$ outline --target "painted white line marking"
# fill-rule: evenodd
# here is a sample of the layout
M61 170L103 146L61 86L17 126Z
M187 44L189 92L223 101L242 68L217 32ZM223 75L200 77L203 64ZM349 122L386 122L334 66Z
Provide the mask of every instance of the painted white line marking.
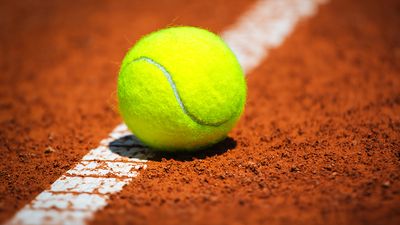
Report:
M102 140L99 147L92 150L73 168L69 170L52 184L50 189L44 191L36 197L33 201L18 212L7 224L20 224L24 225L29 224L35 225L46 224L85 224L86 220L91 218L95 212L102 208L106 205L110 195L121 191L124 186L130 182L138 175L140 171L146 168L146 158L151 157L152 153L142 146L134 136L130 133L125 125L121 124L114 129L110 134L108 138Z
M31 204L31 209L47 209L52 208L57 209L68 210L70 207L76 210L91 211L95 211L98 205L105 206L107 202L108 197L103 195L82 193L83 194L64 193L66 194L58 194L45 191L38 195L35 200ZM65 199L69 199L69 201L64 201Z
M136 163L118 162L112 162L90 161L82 161L74 168L68 171L67 170L67 175L72 176L76 175L77 176L106 176L131 177L136 177L138 173L137 171L145 166Z
M64 192L79 193L91 193L106 194L110 194L121 191L123 186L127 184L131 180L130 178L126 179L113 178L97 177L76 177L62 176L56 181L52 184L49 191L57 193L57 192L66 193Z
M152 153L142 146L138 140L130 133L125 125L121 124L112 131L107 138L102 140L99 147L95 148L85 155L80 163L68 171L51 185L50 189L39 194L33 201L18 212L7 224L35 225L46 224L85 224L87 220L91 219L95 212L101 209L106 205L110 195L117 193L146 167L147 159L152 157ZM285 37L289 34L300 19L315 14L318 4L326 2L326 0L260 0L229 29L222 33L222 36L236 54L245 72L249 74L266 56L269 49L276 47L282 43Z
M88 161L92 160L109 161L135 162L145 162L148 153L146 153L146 149L141 148L137 147L130 147L127 151L127 147L123 146L113 147L113 151L110 151L109 147L103 146L98 147L98 148L91 150L88 154L83 157L83 160L87 160Z
M94 212L92 211L81 211L75 210L71 211L67 210L60 211L49 208L44 210L32 209L28 207L25 207L18 212L18 213L12 220L9 224L32 225L40 225L38 224L47 225L59 224L68 225L82 225L86 224L86 221L91 218Z
M267 0L263 1L258 1L249 11L239 18L238 22L229 29L222 33L223 38L235 53L246 74L256 68L267 55L270 49L279 46L290 33L301 19L305 17L311 16L317 11L318 5L327 2L327 0Z

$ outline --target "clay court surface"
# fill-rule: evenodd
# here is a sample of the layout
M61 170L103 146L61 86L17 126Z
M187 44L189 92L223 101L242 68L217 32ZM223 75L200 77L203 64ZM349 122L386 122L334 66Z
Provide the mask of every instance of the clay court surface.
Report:
M105 207L94 212L87 224L345 224L400 224L400 2L395 0L332 0L319 6L317 13L300 21L279 47L273 48L257 67L246 75L248 90L246 109L239 123L224 141L201 152L189 153L154 153L136 177L119 192L110 196ZM15 214L75 165L122 121L117 109L116 94L116 81L121 60L128 49L144 34L167 26L188 25L203 27L217 33L225 31L247 10L257 1L246 0L228 1L157 1L142 1L0 1L0 223L5 223L13 218Z

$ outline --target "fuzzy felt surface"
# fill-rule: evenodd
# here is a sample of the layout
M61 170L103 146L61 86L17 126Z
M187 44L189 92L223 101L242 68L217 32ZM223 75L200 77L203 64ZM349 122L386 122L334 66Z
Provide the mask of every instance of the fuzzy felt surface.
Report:
M172 150L187 150L199 148L212 144L224 138L233 127L243 111L246 97L246 84L242 70L235 56L221 38L210 32L199 28L189 27L172 27L152 33L144 37L128 52L123 61L118 80L118 95L120 112L127 125L138 138L151 147L159 149Z

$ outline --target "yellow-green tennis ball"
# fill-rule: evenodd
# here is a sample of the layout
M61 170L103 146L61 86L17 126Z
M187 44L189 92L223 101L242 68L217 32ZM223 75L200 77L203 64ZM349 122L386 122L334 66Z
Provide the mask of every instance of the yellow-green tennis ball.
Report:
M234 54L220 37L206 30L193 27L172 27L152 33L142 38L127 54L122 63L118 80L118 88L119 108L122 116L129 129L145 144L155 149L172 150L190 150L205 147L224 139L236 123L243 111L246 97L246 85L243 72Z

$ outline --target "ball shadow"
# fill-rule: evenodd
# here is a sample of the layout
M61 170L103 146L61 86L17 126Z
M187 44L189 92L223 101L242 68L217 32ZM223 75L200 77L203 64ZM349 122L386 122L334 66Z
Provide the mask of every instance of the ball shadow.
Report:
M124 157L142 160L159 161L172 159L178 161L191 161L197 159L204 159L208 157L212 157L217 156L223 154L229 150L235 148L237 144L235 140L230 137L228 137L221 141L215 144L204 149L197 150L193 151L161 151L149 148L144 145L133 135L126 135L115 140L109 143L109 149L114 153Z
M192 151L183 151L169 152L153 150L154 156L151 160L158 161L162 161L163 159L170 160L168 159L173 159L177 161L191 161L197 159L204 159L208 157L212 157L224 154L226 152L231 149L235 148L237 144L235 140L229 137L228 137L223 140L213 145L203 149Z

